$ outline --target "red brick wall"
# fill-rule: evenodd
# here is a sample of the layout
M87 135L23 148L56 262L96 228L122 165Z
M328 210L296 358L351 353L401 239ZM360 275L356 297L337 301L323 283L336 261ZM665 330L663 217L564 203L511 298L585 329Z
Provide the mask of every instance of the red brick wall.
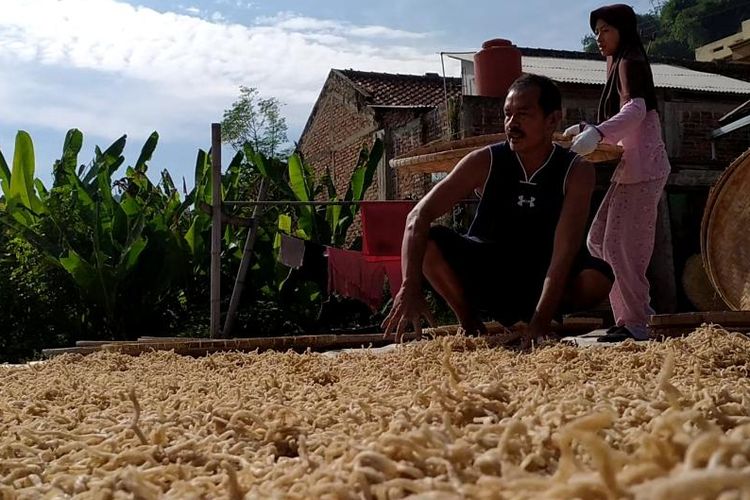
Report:
M504 99L487 97L471 96L464 96L461 102L461 137L467 137L499 133L504 131Z
M316 174L320 176L324 174L326 167L330 168L339 195L344 196L350 176L356 163L361 145L372 143L372 135L377 126L374 112L368 107L363 95L353 89L350 83L335 72L331 72L313 111L308 127L301 138L299 147L307 163L312 166Z
M444 139L449 136L447 111L445 107L441 106L425 113L390 132L390 144L393 157L404 155L415 148L431 142ZM430 174L410 173L405 170L391 170L394 180L393 199L419 199L428 191L432 184Z

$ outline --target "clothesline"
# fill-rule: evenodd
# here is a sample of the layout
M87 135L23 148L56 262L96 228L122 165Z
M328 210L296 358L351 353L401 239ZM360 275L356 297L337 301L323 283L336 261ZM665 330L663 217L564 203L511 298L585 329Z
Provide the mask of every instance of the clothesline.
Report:
M247 201L231 200L222 202L224 205L247 206L263 205L266 206L321 206L340 205L342 206L376 202L385 204L390 203L402 203L405 201L417 201L415 200L365 200L355 201L351 200L347 201L343 200L339 201L311 201L289 200L259 200ZM470 204L478 203L479 199L468 199L461 200L457 203Z

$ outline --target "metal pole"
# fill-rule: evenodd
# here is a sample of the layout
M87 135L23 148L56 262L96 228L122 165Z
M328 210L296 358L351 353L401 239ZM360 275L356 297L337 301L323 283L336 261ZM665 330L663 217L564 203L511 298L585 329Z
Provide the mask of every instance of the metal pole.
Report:
M288 200L257 200L255 201L233 200L224 201L224 205L231 206L334 206L339 205L344 206L360 204L364 202L369 202L369 200L357 201L310 201ZM400 203L413 200L378 200L376 203L380 204L391 203ZM475 203L479 200L471 199L459 200L459 203Z
M221 244L221 214L222 210L221 189L221 125L213 122L211 126L212 144L211 150L212 166L212 210L211 253L210 284L210 338L220 338L220 318L221 308L220 304Z

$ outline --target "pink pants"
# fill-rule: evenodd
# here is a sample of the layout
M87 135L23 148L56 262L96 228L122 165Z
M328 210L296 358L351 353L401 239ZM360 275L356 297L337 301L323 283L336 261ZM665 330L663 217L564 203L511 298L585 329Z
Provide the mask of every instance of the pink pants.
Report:
M596 215L588 236L587 245L592 255L608 262L613 269L615 280L610 295L610 301L617 326L626 326L637 339L648 338L647 327L648 317L654 312L650 305L649 284L646 273L653 252L658 205L667 177L655 180L631 184L612 183Z

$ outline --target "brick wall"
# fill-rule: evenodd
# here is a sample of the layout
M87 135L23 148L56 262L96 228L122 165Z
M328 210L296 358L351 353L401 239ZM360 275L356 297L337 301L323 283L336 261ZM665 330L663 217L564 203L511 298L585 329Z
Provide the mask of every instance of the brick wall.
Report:
M744 102L744 96L717 96L712 98L709 94L704 102L697 103L689 101L682 96L677 95L674 101L669 101L664 104L663 120L667 147L670 158L691 162L711 160L711 143L709 134L720 126L718 119ZM715 141L716 158L720 165L726 165L747 149L750 145L750 131L746 129L736 131Z
M504 99L487 97L473 96L463 96L461 103L461 137L467 137L498 133L504 131Z
M343 196L363 144L372 144L373 136L378 127L374 112L368 107L363 95L355 90L347 80L341 77L335 72L331 72L322 90L299 146L307 163L312 166L317 176L323 175L326 167L330 168L338 193Z

